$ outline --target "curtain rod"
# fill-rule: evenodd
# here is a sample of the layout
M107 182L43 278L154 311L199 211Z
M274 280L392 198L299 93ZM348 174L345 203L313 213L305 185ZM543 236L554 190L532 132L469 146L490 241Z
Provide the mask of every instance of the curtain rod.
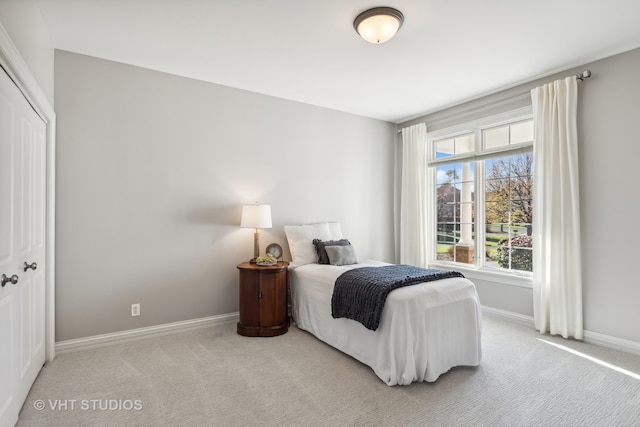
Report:
M577 80L582 81L591 77L591 71L588 69L586 69L586 70L576 75L575 76ZM397 134L402 134L401 129L399 129L398 131L397 129ZM525 92L528 93L528 92L529 91Z

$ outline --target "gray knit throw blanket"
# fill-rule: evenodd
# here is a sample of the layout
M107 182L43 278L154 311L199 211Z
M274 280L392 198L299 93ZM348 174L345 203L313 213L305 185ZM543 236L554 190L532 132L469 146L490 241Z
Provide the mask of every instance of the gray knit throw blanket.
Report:
M374 330L378 328L385 301L389 293L393 290L405 286L442 279L456 277L464 277L461 272L435 269L425 269L408 265L388 265L390 266L356 268L348 271L339 276L336 280L332 297L332 318L348 318L362 323L367 329Z

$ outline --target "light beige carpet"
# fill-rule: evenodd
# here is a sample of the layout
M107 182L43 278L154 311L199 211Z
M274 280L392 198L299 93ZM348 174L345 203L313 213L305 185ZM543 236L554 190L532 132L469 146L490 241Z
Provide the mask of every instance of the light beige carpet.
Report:
M18 426L366 426L640 426L640 357L584 343L545 336L525 327L485 316L483 334L483 361L478 368L455 368L432 383L415 383L409 386L388 387L366 366L322 343L309 334L293 327L283 336L271 338L247 338L236 334L234 324L62 355L43 368L21 412ZM621 372L543 342L540 338L568 347L627 370Z

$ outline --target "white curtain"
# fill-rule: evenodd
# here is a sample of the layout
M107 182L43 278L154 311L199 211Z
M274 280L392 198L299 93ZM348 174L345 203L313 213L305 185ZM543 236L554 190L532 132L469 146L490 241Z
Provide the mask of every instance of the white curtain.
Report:
M422 123L402 129L401 158L401 169L399 227L399 259L400 263L422 267L426 267L428 261L426 223L427 225L427 198L429 193L427 184L426 125Z
M536 328L541 332L582 339L583 333L581 257L578 168L577 113L577 77L570 77L531 90L535 131L534 150L533 207L533 280L534 316Z

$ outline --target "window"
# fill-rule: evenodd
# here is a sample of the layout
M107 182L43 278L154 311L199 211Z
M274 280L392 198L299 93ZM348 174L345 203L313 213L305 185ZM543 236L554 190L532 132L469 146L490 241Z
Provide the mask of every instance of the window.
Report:
M531 233L533 225L532 210L533 146L533 122L530 114L519 112L461 127L434 132L428 135L430 147L429 168L435 183L433 204L435 233L433 262L437 264L453 264L491 271L526 274L532 271L532 248Z

